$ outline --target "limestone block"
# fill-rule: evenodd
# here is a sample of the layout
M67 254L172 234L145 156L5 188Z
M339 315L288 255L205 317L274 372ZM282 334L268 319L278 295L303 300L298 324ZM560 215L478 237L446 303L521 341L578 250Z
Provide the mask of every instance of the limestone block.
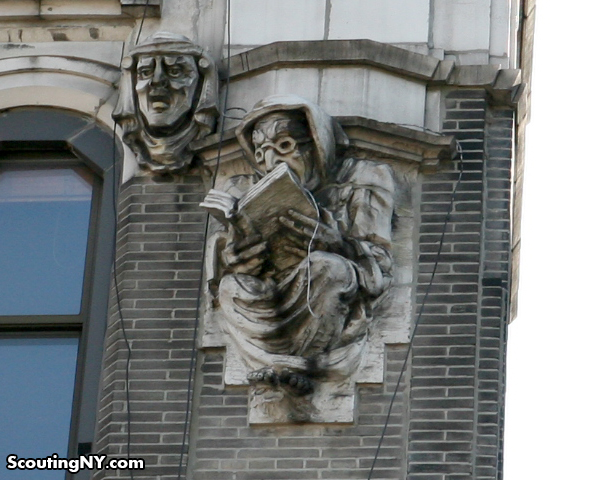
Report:
M352 39L365 38L387 43L427 43L429 33L429 0L373 0L362 2L355 0L332 0L331 5L328 39Z
M426 88L423 83L410 81L379 70L368 70L368 91L367 95L368 117L381 121L423 127L424 119Z
M357 115L368 117L367 98L367 94L368 78L369 74L368 70L361 68L328 68L324 70L321 84L320 105L330 114L334 116L341 115Z
M39 11L39 4L38 0L3 0L0 10L0 17L24 16L31 15L38 15Z
M122 42L50 42L48 43L31 43L23 44L16 48L13 46L4 45L0 44L0 59L7 58L39 56L56 57L61 57L73 59L81 59L85 62L98 62L112 66L117 68L117 75L119 75L119 63L121 58Z
M235 45L257 45L286 40L320 40L324 38L324 26L325 2L316 0L300 0L296 2L287 0L233 0L231 7L231 43Z
M491 14L491 0L434 0L433 37L434 47L453 51L489 50Z
M162 3L162 9L161 16L156 25L154 25L154 31L168 31L187 36L188 38L195 39L198 34L198 19L200 15L200 10L193 5L197 2L191 2L190 6L186 0L167 0ZM226 2L218 2L224 4ZM146 3L143 0L141 3Z
M314 102L318 102L331 116L362 116L386 122L423 126L426 88L423 83L404 79L390 73L377 70L352 67L335 67L326 69L302 68L278 69L239 79L231 85L228 97L228 106L233 109L242 108L242 113L235 109L229 114L233 117L238 117L250 109L261 97L268 93L293 93ZM227 119L225 129L236 125L239 120Z
M458 65L485 65L491 63L490 58L488 52L473 52L463 53L459 52L455 57Z
M91 78L101 83L113 86L119 79L119 74L117 70L105 68L104 64L60 57L40 56L30 56L28 57L20 57L0 59L0 71L7 74L26 73L42 70L44 72L35 72L35 79L44 80L49 72L68 72L75 73L74 81L81 77Z
M195 24L196 32L196 40L198 44L203 46L206 50L213 58L218 59L222 57L223 44L226 33L226 2L221 2L214 0L198 0L199 10L197 21Z
M33 85L19 85L15 82L17 84L7 88L0 87L0 109L4 109L27 106L45 106L71 110L92 116L100 106L100 99L91 94L81 91L73 91L68 88L63 88L58 85L47 86ZM102 121L110 121L110 119L106 118Z
M293 93L317 103L320 81L320 74L318 69L312 68L292 68L268 71L255 76L243 78L232 83L228 97L228 108L239 108L243 110L230 110L231 117L241 117L245 111L250 111L256 102L267 93ZM238 120L228 119L226 125L226 129L238 124Z
M510 35L511 21L510 23L511 7L511 1L493 1L491 7L491 19L490 42L490 55L498 57L509 57L510 39Z
M357 115L375 119L383 122L408 124L422 126L424 114L425 96L425 86L419 82L410 81L382 71L357 68L330 68L323 71L320 104L332 115L338 116Z
M431 89L427 91L426 99L425 118L425 127L430 130L437 132L441 130L442 95L439 89Z
M121 5L119 0L90 0L86 1L72 0L40 0L40 13L44 16L56 16L73 15L77 16L82 15L121 15Z

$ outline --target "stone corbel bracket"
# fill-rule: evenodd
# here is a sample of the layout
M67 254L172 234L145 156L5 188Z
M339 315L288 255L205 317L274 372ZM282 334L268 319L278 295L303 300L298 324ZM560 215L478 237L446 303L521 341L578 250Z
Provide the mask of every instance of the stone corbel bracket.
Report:
M442 161L453 159L456 154L457 147L454 137L393 124L381 122L370 119L354 116L356 117L335 117L349 138L350 146L354 153L360 152L369 158L378 158L388 161L397 160L411 163L417 165L422 173L430 173L436 171Z
M406 259L410 258L413 218L411 196L403 195L407 200L401 201L397 245L395 255L399 266L395 283L389 288L383 310L374 318L364 355L357 371L345 381L318 383L314 396L314 407L308 421L315 423L352 423L355 417L355 384L382 383L384 379L385 346L409 343L412 318L412 305L411 296L412 268ZM418 173L423 173L436 169L440 162L453 158L455 151L455 139L451 137L357 116L344 116L335 118L341 124L349 139L348 146L342 145L344 158L351 157L390 164L393 170L400 173L401 191L409 192ZM230 176L252 173L232 130L227 130L222 134L212 135L201 140L195 153L200 157L206 175L210 177L209 186L220 188ZM201 313L203 320L201 328L200 348L227 347L224 374L225 385L247 385L248 370L237 352L232 348L221 328L223 312L212 305L206 294ZM282 423L287 420L281 415L272 415L264 409L259 396L250 389L249 423L254 424ZM212 270L213 255L207 255L208 269ZM215 242L210 242L208 249L213 248Z
M441 162L455 158L457 151L455 137L416 129L357 116L341 116L336 118L343 128L349 139L349 153L360 157L378 159L388 162L400 161L416 165L421 173L431 173L437 170ZM226 130L220 138L220 134L211 135L201 141L196 153L211 173L218 169L219 176L223 178L233 175L250 172L237 141L233 130Z

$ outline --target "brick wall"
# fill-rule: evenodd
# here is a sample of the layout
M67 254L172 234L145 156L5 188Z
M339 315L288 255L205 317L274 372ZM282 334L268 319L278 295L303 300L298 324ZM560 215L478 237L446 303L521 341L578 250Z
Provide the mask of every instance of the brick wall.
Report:
M392 347L387 351L387 384L377 386L360 386L358 401L359 416L356 424L335 426L315 424L280 426L249 426L247 420L247 387L226 387L222 379L224 350L212 350L202 353L199 369L194 421L191 433L191 451L196 452L190 463L188 479L226 480L366 479L373 461L392 395L404 358L406 346ZM389 424L373 474L372 479L405 478L406 464L404 441L408 422L406 389L404 381L392 410Z
M505 325L509 265L513 111L491 106L484 90L456 90L447 94L444 133L455 135L461 146L462 160L447 163L439 173L423 177L417 211L419 228L417 297L415 301L417 316L429 284L454 188L458 187L434 281L427 297L410 358L371 479L453 480L458 479L497 479L501 468ZM146 458L147 470L133 474L136 479L177 479L182 446L194 323L201 267L205 214L196 206L203 195L203 185L196 175L158 180L139 176L122 187L117 267L122 312L132 350L129 385L131 404L131 456ZM190 434L183 463L188 460L187 478L192 480L337 479L368 479L391 398L407 351L408 345L388 346L385 385L359 385L357 401L358 419L353 425L247 425L248 388L223 385L224 349L207 349L198 351ZM114 291L104 367L104 387L99 416L99 434L95 451L124 457L127 453L127 423L125 381L127 352ZM129 472L100 471L94 479L129 478Z
M413 348L409 437L409 479L436 480L498 478L502 451L502 410L504 390L505 304L509 268L510 228L509 210L513 113L508 110L490 108L484 91L462 90L449 93L446 99L445 133L455 135L461 148L463 162L456 161L440 174L425 178L422 191L421 210L418 304L423 301L436 260L436 253L454 188L462 176L447 225L445 240L433 285L426 300Z
M176 479L181 455L196 310L196 301L201 275L205 213L196 206L203 197L204 187L199 176L146 177L135 177L122 187L119 199L119 227L117 247L117 273L121 311L131 349L129 377L129 391L131 410L131 456L146 459L146 470L134 472L134 479ZM116 292L113 288L103 370L103 392L100 404L96 452L121 457L127 456L127 406L125 388L126 368L128 353L122 330ZM103 470L95 474L94 479L130 478L130 472Z

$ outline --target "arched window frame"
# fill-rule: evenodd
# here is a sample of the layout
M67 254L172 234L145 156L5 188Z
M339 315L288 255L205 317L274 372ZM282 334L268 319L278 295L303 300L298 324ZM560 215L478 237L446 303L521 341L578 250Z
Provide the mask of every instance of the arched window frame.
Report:
M116 199L117 171L122 159L122 146L115 140L112 132L94 119L68 111L50 108L21 108L0 111L0 162L7 161L13 165L64 165L82 164L94 173L96 179L93 191L88 247L84 279L82 307L80 315L64 316L0 316L0 332L4 335L42 335L54 332L72 333L79 332L79 343L68 455L73 457L90 452L94 436L103 350L104 337L106 328L116 222L115 203ZM83 478L84 472L74 478Z

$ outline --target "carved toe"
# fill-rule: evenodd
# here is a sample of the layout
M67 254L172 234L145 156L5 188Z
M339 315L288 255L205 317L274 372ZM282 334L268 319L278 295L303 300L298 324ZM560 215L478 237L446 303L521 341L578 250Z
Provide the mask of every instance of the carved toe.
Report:
M260 383L264 383L273 386L277 386L279 383L279 378L278 374L274 371L272 367L265 367L258 370L249 373L247 376L248 381L252 384Z
M290 388L296 395L307 395L313 391L313 385L310 379L305 375L300 373L292 372L288 370L283 370L280 375L279 380L281 384L286 386Z

